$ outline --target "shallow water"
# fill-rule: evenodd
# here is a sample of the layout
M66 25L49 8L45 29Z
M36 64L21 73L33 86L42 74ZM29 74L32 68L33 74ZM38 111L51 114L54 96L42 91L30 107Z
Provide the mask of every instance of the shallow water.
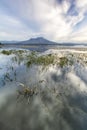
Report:
M72 65L66 65L62 67L59 67L61 66L55 64L49 65L44 68L40 65L33 64L29 67L26 66L26 57L32 52L28 51L23 52L21 58L18 54L20 53L10 54L12 55L7 55L0 53L0 130L33 130L86 130L87 128L87 75L87 66L85 62L86 59L87 61L87 53L85 53L84 56L82 51L80 57L80 51L79 53L71 51L66 50L68 51L62 50L62 51L50 49L42 53L37 53L37 55L44 55L53 54L53 53L59 57L61 57L66 56L71 58L71 55L74 61ZM28 103L28 98L23 96L19 96L19 98L17 98L19 88L20 89L22 89L20 85L20 83L30 88L31 89L33 89L38 93L30 97L30 99Z

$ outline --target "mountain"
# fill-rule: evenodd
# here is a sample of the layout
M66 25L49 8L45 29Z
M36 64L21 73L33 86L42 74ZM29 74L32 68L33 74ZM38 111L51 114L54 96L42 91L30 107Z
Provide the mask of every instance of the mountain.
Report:
M0 41L2 44L9 45L53 45L66 46L87 46L87 44L83 43L73 43L71 42L72 43L67 42L69 43L65 42L64 43L62 42L63 43L59 43L51 41L50 41L42 37L38 37L36 38L32 38L28 40L22 41Z
M0 41L0 43L5 44L14 44L19 42L17 41Z
M69 43L63 42L65 43L59 43L51 41L48 40L42 37L38 37L36 38L32 38L28 40L19 42L16 44L20 45L18 44L23 45L53 45L66 46L77 46L75 45L79 46L77 45L81 46L82 45L87 46L87 44L81 43L71 43L67 42Z
M20 44L26 44L24 45L29 44L34 44L32 45L38 44L36 45L41 44L58 44L55 42L53 42L46 39L42 37L38 37L36 38L32 38L28 40L17 43Z

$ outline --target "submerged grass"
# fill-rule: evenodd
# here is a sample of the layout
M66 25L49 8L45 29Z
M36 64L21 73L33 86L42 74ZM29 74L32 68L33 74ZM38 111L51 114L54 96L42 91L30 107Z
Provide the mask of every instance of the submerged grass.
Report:
M1 53L5 55L11 55L12 54L21 55L26 51L22 50L2 50Z
M60 59L59 66L62 68L67 65L71 65L71 67L74 63L74 60L72 59L70 59L66 57L61 57Z
M2 50L1 53L5 55L9 55L12 54L12 50Z
M33 64L42 65L47 66L54 63L54 59L55 59L53 55L49 54L49 55L42 56L38 56L34 53L32 53L28 56L28 60L26 64L28 68L29 67Z
M1 53L5 54L3 55L8 55L12 54L16 55L12 58L13 62L19 63L17 64L21 65L20 64L22 61L24 63L25 61L26 66L29 67L33 65L33 64L36 65L42 65L44 68L50 65L55 65L55 64L61 67L62 68L66 65L72 65L73 63L73 59L70 59L66 56L60 57L60 58L56 55L52 54L42 55L41 56L37 55L38 54L34 51L33 50L30 54L26 55L28 54L24 51L26 50L2 50Z
M60 57L60 58L56 55L51 54L39 56L37 56L35 52L32 52L27 58L27 62L26 63L27 67L29 67L34 64L37 65L43 65L41 66L46 67L50 65L55 65L55 64L61 67L62 68L67 65L73 65L74 62L73 59L69 59L68 57L64 56L65 57Z
M16 56L12 57L12 61L20 65L21 63L22 61L23 63L25 56L25 52L27 51L23 50L2 50L1 53L5 55L9 55L7 56L14 54Z
M42 56L38 57L36 61L37 64L39 64L47 66L54 63L54 61L55 57L53 55L49 54L50 55Z
M61 57L60 60L59 64L61 68L62 67L66 65L68 65L68 58L66 57Z

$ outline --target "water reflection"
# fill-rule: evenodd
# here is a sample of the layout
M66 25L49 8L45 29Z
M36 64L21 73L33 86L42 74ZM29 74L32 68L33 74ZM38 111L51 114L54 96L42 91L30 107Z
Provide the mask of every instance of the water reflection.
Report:
M29 52L23 52L23 56L22 54L21 56L18 52L10 55L6 55L0 54L1 61L0 66L0 73L1 71L0 80L0 130L32 130L86 130L87 128L87 81L86 74L87 72L86 65L83 66L83 65L76 62L72 65L65 65L61 68L58 64L56 65L52 64L54 65L44 66L47 68L43 69L42 69L41 65L32 64L30 67L27 67L25 63L26 63L26 57L30 54L30 50ZM19 88L19 84L21 83L32 89L36 87L38 94L31 97L30 102L28 102L27 98L23 97L22 98L17 100L17 91ZM17 59L13 58L16 56ZM21 60L20 56L21 57L22 56L22 60ZM84 69L84 74L83 72Z

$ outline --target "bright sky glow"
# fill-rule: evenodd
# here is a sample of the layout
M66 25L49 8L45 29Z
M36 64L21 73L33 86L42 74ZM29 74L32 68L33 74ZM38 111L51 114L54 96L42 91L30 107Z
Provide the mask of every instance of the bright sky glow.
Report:
M32 37L44 37L50 40L52 40L58 42L72 42L87 43L87 0L0 0L0 40L24 40L28 39Z

